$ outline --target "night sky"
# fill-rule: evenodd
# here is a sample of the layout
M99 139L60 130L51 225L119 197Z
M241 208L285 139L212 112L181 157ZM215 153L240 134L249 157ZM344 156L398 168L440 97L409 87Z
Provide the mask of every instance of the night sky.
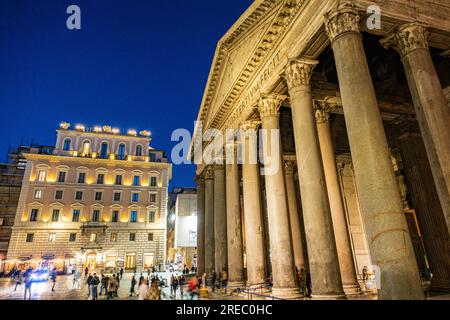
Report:
M249 0L229 0L225 1L195 0L146 1L142 0L0 0L0 160L4 162L8 147L32 142L48 145L54 145L56 138L55 130L62 120L75 124L82 123L88 126L109 124L125 130L129 128L151 130L153 138L152 147L165 150L169 156L174 143L170 141L171 132L177 128L186 128L192 132L202 97L217 42L253 1ZM174 166L172 186L194 186L194 166ZM67 16L66 9L71 3L81 7L81 30L69 31L66 26Z

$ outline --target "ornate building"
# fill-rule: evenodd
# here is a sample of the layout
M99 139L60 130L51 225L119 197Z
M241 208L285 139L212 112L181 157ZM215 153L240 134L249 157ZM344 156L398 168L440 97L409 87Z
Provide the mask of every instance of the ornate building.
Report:
M218 165L197 164L198 198L198 273L228 270L230 285L258 287L271 272L273 278L272 296L293 299L301 297L296 281L295 267L308 269L311 273L313 298L343 298L366 289L360 278L364 266L371 266L379 280L378 295L379 299L423 299L423 284L432 272L431 290L450 291L450 110L449 106L450 66L450 7L439 0L421 1L256 0L223 37L218 44L197 120L202 123L202 132L196 127L196 137L211 127L223 131L230 128L253 134L261 128L281 131L282 151L271 155L286 165L273 174L261 175L259 169L264 165L251 163ZM234 159L235 141L226 146L226 153ZM241 142L245 148L251 143L247 136Z
M171 167L162 151L157 151L150 147L150 132L130 130L125 134L121 134L119 129L107 126L88 128L80 124L71 129L70 124L63 122L57 132L57 139L54 151L50 154L28 153L24 155L27 162L5 267L10 268L15 265L22 268L30 265L35 266L45 263L66 271L75 267L108 270L119 268L131 270L140 270L160 264L164 267L168 184L171 177Z

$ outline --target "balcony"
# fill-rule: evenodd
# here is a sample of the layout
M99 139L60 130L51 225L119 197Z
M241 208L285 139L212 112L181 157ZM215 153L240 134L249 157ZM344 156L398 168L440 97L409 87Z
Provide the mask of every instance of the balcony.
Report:
M107 230L108 226L106 223L102 222L83 222L80 228L82 232L84 235L92 233L98 233L105 234L106 230Z

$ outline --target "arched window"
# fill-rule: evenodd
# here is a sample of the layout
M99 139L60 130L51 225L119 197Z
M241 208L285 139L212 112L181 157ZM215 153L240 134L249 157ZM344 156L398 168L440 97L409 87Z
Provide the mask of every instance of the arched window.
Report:
M136 150L135 155L138 156L142 156L142 147L141 145L137 145L136 148Z
M83 142L82 155L84 156L88 156L91 152L91 148L90 141L87 140Z
M121 143L118 148L118 159L120 160L124 160L125 158L125 144Z
M71 140L70 138L66 138L64 141L63 148L64 151L70 151L71 149Z
M101 145L100 156L101 158L106 159L108 156L108 144L107 142L103 142Z

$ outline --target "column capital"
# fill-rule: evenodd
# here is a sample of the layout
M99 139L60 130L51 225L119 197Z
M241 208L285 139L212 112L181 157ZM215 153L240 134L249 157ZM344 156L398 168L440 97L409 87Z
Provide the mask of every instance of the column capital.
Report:
M258 103L258 108L260 115L261 119L268 117L274 116L277 117L279 116L279 109L281 105L281 104L287 97L288 96L277 94L263 94L259 100Z
M214 179L214 169L212 165L210 165L206 167L203 173L205 180L210 180Z
M330 114L333 110L335 106L335 105L325 100L314 100L314 107L316 122L319 123L329 122L330 118Z
M296 164L294 161L288 160L284 160L284 166L285 174L293 174Z
M291 59L288 63L285 69L285 78L289 88L292 88L300 86L310 86L310 79L312 75L314 67L320 62L312 59L304 58L299 58L297 59Z
M398 51L402 58L411 52L418 49L428 49L428 32L426 26L422 24L418 23L409 23L401 26L397 28L387 36L380 41L381 45L383 45L386 49L391 47Z
M243 132L243 133L247 133L249 131L254 131L258 130L259 126L261 125L261 121L253 120L248 120L246 121L245 121L240 124L240 130L244 131Z
M195 179L197 186L203 186L205 182L205 179L203 173L202 173L198 175L196 175Z
M411 115L403 115L396 118L392 121L392 123L399 134L402 135L406 133L419 133L420 135L420 128L415 116Z
M339 36L347 32L360 33L359 23L360 21L360 16L357 9L353 4L345 3L328 12L325 16L326 21L325 24L326 31L329 38L332 42Z

